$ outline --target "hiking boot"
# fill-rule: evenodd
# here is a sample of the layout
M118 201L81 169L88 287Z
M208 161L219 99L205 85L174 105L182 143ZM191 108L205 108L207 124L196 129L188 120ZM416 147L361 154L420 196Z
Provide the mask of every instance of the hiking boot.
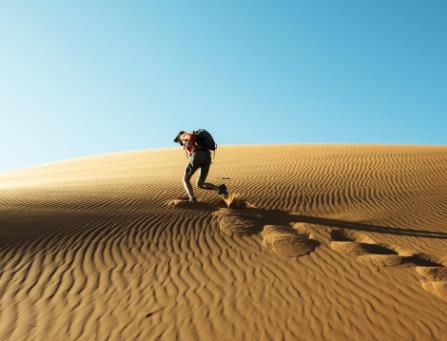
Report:
M228 195L227 188L225 184L222 184L218 186L218 193L219 195L223 195L224 198L228 197Z

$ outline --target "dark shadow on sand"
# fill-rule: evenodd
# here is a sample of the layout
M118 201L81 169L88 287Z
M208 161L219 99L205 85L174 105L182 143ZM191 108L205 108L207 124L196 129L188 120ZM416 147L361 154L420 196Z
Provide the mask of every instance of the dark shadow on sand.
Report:
M408 228L385 226L355 222L323 218L300 215L290 215L292 221L301 222L334 227L369 232L390 234L406 236L428 238L447 239L447 233L441 232L423 230L419 230Z
M238 210L241 215L247 216L256 217L260 225L281 225L288 224L292 222L312 224L360 231L389 234L415 237L441 239L447 239L447 233L434 231L420 230L410 228L387 226L383 226L358 222L340 220L325 218L302 215L289 214L288 212L280 210L273 210L257 208L247 208L239 210L234 209L236 215Z

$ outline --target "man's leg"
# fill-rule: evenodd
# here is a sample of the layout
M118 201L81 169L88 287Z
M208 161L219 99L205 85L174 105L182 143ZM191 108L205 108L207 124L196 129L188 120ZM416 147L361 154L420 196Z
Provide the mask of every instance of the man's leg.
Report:
M195 201L195 199L192 186L190 182L191 178L197 169L197 167L194 162L194 157L191 157L190 161L187 166L184 173L183 180L183 184L186 191L188 195L190 201Z
M219 187L211 183L209 183L205 182L206 178L208 174L211 163L211 159L208 160L208 161L204 163L200 169L200 175L197 180L197 186L202 189L213 190L218 191Z
M211 183L201 182L200 179L197 182L197 186L202 189L205 189L218 191L219 187Z
M190 201L193 201L195 198L193 192L192 186L190 182L191 176L185 172L183 179L183 184L186 191L188 195Z
M227 188L225 184L222 184L218 186L211 183L207 183L203 181L205 180L201 180L202 176L200 176L197 182L197 186L200 188L209 190L213 190L217 191L219 195L223 195L225 199L226 197L227 199L228 195Z

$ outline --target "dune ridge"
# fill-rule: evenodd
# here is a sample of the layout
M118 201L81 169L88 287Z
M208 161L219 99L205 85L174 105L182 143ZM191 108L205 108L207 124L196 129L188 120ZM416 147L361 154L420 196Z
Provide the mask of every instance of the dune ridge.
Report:
M358 339L373 340L424 339L441 340L447 333L445 314L447 307L447 147L368 145L264 145L260 146L223 146L218 149L209 177L211 182L225 182L239 201L231 207L213 193L197 190L198 204L186 204L180 179L186 162L182 150L163 150L132 152L85 158L0 174L0 340L80 339L85 340L181 340Z

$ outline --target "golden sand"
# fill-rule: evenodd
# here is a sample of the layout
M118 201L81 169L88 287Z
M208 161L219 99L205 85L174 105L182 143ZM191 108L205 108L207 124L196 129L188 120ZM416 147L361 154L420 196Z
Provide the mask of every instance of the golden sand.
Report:
M214 193L195 189L200 203L185 202L181 178L186 161L181 150L171 149L123 153L78 159L0 174L0 340L322 340L441 340L447 337L447 147L364 145L266 145L261 146L226 146L218 148L208 180L217 183L225 182L234 195L226 203Z

